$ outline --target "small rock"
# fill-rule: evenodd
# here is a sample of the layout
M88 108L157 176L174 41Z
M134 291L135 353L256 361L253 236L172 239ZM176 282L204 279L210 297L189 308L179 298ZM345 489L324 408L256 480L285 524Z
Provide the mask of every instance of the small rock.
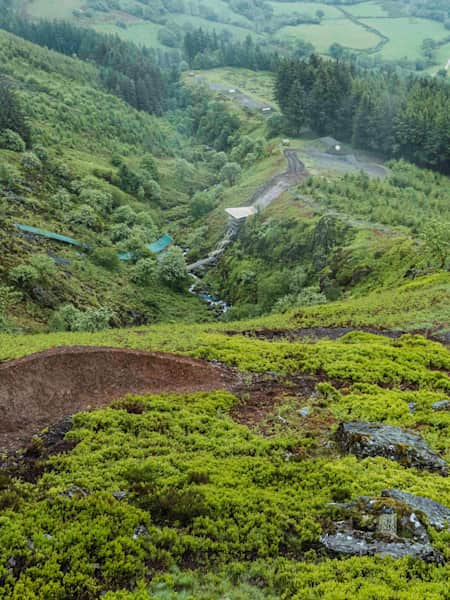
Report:
M150 535L147 529L144 525L139 525L135 531L133 535L133 539L136 540L140 538L138 537L145 536L150 537Z
M411 402L409 403L408 404L408 408L410 413L413 414L415 413L415 411L417 404L415 402Z
M89 494L87 491L82 488L78 486L71 486L66 492L62 494L70 498L71 499L78 499L83 498L88 496Z
M439 401L432 404L432 409L435 411L445 411L450 410L450 400L442 400L444 401Z
M311 414L311 407L307 406L302 408L297 411L300 416L306 418Z
M415 495L395 489L391 489L382 491L382 496L392 498L402 502L415 511L423 513L426 517L430 525L437 529L441 530L446 528L450 530L450 508L447 507L435 501L425 497Z
M124 499L128 494L128 492L126 491L117 491L119 492L115 492L111 495L115 498L120 501Z
M336 440L339 444L342 451L353 454L362 459L369 457L381 456L390 460L396 461L406 467L421 469L437 472L444 476L448 476L448 465L443 459L431 450L421 437L416 434L404 431L401 428L377 423L355 422L341 423L336 434Z
M399 558L410 556L437 564L442 564L444 560L441 554L435 550L431 544L427 531L418 514L400 499L387 497L362 497L346 504L333 503L331 506L343 513L344 520L335 521L331 529L321 537L321 541L327 550L333 554L339 554L360 556L367 555L371 556L377 554Z

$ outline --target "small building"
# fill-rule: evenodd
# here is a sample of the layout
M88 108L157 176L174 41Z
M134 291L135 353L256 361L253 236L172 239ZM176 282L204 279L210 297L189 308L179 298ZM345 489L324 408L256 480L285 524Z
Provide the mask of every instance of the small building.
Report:
M245 206L247 207L227 208L226 211L229 217L229 227L232 233L236 233L241 225L251 216L257 214L257 209L253 206Z

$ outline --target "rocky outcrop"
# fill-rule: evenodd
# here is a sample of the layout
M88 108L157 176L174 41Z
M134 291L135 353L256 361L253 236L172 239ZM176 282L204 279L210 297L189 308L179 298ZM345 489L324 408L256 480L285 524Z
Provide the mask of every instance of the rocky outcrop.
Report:
M377 554L399 558L409 556L440 565L444 562L443 556L432 547L424 522L422 514L410 508L405 502L389 497L362 497L348 504L332 504L342 515L343 519L335 522L332 528L321 537L321 542L331 555L370 556Z
M379 456L395 461L404 466L436 472L444 476L448 476L448 465L442 458L432 451L420 436L403 430L397 427L377 423L355 422L341 423L336 434L336 439L342 451L353 454L360 458L374 457Z
M424 515L430 525L437 529L441 530L446 528L450 530L450 508L428 498L411 494L410 493L395 489L391 489L382 491L382 496L394 499L403 503L413 510Z

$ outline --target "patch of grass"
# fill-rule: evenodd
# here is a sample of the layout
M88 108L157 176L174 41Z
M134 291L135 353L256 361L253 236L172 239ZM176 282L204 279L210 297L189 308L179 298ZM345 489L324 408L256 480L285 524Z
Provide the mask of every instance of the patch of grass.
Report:
M324 19L337 18L342 18L342 13L333 5L312 2L294 1L283 1L279 2L275 1L268 2L277 16L282 15L290 16L294 13L315 17L317 11L322 11L324 14Z
M346 11L359 18L368 17L372 18L375 17L384 17L389 16L389 14L385 7L381 3L374 1L370 2L362 2L362 3L346 5L345 8Z
M79 9L83 6L82 0L64 0L64 2L54 2L50 0L34 0L27 6L27 10L31 16L36 17L54 19L70 19L73 15L73 11Z
M448 33L443 24L438 22L424 19L404 17L406 18L361 20L366 24L376 29L390 39L388 43L379 54L384 58L389 59L400 59L406 57L412 60L422 56L421 47L423 40L428 38L436 40L442 40Z
M219 84L224 86L228 89L237 89L255 100L275 107L276 105L273 95L274 78L272 73L266 72L257 72L246 69L234 68L219 68L208 70L199 70L194 72L209 84ZM185 76L185 81L189 84L191 81L191 76Z
M344 46L359 50L367 49L376 46L379 41L379 37L345 18L325 21L320 25L311 25L285 26L276 33L277 40L290 40L301 39L314 45L315 49L320 53L327 53L330 46L334 43L338 43Z

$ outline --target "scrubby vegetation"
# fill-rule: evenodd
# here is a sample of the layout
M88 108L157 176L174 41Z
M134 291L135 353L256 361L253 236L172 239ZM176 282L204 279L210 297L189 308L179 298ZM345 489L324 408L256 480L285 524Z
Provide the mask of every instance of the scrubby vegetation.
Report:
M407 560L355 558L341 562L327 559L317 541L333 512L328 503L381 492L386 487L398 487L448 503L450 492L445 478L408 469L382 458L364 460L340 456L324 444L330 425L347 416L418 428L431 446L449 458L447 413L434 413L430 406L448 395L450 355L441 345L411 336L392 342L383 337L355 334L336 342L293 344L199 334L199 329L189 340L191 353L262 373L285 373L288 385L278 404L252 429L235 422L247 400L222 392L184 396L130 397L105 410L78 415L67 439L75 447L70 453L49 458L41 478L32 485L3 480L1 496L2 511L1 550L3 596L54 597L96 597L102 590L110 590L109 597L158 598L168 594L192 593L197 597L219 598L226 584L232 598L343 598L358 586L360 597L412 597L436 598L445 593L447 567L431 568ZM321 374L334 383L317 382L314 396L306 398L288 378L300 374ZM168 330L155 342L155 330L135 337L130 331L125 345L167 347ZM433 534L434 544L447 555L448 533ZM175 333L168 345L175 349L188 338ZM300 417L297 410L307 402L311 407L311 417ZM98 333L93 342L117 343L117 339ZM21 337L6 340L20 348ZM46 340L49 346L58 342L55 337ZM224 580L217 588L214 577ZM413 414L407 407L414 402Z

